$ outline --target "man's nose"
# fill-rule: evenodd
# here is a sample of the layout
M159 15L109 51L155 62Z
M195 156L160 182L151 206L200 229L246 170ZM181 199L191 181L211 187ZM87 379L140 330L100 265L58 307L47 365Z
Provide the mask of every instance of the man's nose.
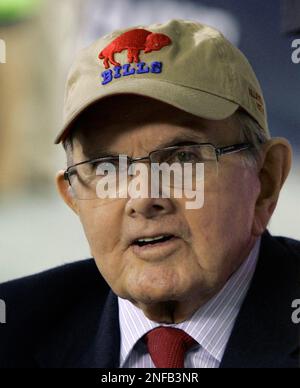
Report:
M174 212L175 208L174 204L172 202L169 198L130 198L126 205L125 211L128 216L135 217L142 216L146 218L154 218L162 216Z

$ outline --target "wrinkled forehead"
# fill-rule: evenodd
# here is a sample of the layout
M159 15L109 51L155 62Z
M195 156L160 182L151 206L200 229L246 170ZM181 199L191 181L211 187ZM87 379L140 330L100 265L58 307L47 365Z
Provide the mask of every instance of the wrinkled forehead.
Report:
M162 102L146 97L134 95L119 95L106 98L106 99L96 103L83 112L74 125L73 133L74 139L74 145L82 149L84 154L89 155L95 148L102 147L112 147L116 144L122 135L123 142L127 135L129 140L133 130L135 131L134 136L143 135L146 128L148 135L153 128L153 146L157 140L165 143L174 138L185 134L188 140L203 141L208 141L216 143L223 143L232 139L236 138L238 126L233 117L220 121L204 119L188 113Z

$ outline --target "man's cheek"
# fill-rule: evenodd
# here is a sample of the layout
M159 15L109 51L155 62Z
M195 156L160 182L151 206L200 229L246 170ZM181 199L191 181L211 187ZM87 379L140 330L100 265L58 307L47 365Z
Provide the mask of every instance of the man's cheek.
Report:
M91 254L94 258L99 257L104 254L106 249L105 245L107 242L107 238L105 234L105 230L101 227L101 223L96 222L96 219L87 217L81 215L80 219L83 229L85 235L89 245Z

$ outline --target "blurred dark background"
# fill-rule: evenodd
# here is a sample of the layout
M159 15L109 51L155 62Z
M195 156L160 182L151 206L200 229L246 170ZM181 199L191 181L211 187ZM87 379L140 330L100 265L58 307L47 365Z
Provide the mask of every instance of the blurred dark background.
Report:
M288 33L300 33L300 4L299 0L281 0L281 8L282 28L283 32Z
M261 1L257 0L244 1L228 0L224 1L216 0L201 1L201 3L211 6L219 6L231 12L239 21L241 33L239 47L246 55L252 64L261 83L267 104L270 128L273 136L286 136L293 144L295 151L300 152L300 65L293 64L291 60L291 45L293 40L300 37L295 31L297 21L300 32L300 0L294 0L290 1L270 0ZM285 32L290 32L289 36Z

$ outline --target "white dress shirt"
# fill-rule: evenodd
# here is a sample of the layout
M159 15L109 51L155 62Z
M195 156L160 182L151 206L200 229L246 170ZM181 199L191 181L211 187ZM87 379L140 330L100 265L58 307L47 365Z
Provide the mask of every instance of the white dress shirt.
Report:
M148 332L159 326L173 327L178 328L183 330L196 340L199 344L186 353L184 362L185 368L218 368L220 364L237 317L251 282L256 267L260 246L261 238L259 238L247 258L240 267L230 278L220 292L202 306L193 314L191 318L178 324L163 324L152 321L145 316L142 310L135 306L129 301L118 297L119 311L119 319L121 336L120 359L120 368L155 368L155 367L144 342L139 340Z

